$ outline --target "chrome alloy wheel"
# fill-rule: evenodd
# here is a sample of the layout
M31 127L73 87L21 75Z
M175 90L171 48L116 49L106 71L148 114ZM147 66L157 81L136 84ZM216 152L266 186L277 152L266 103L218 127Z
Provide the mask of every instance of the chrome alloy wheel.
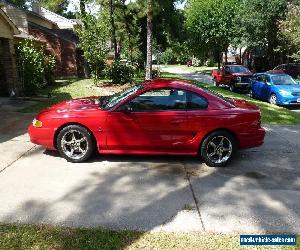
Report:
M216 164L218 164L226 162L231 156L233 148L231 141L226 137L224 136L217 136L213 138L212 138L208 144L207 145L206 150L207 156L209 159L211 161Z
M69 157L76 160L82 158L87 153L88 149L88 140L86 136L81 132L77 130L68 130L63 136L61 140L61 146L64 153Z
M275 105L277 104L277 96L274 94L271 95L269 100L270 104Z

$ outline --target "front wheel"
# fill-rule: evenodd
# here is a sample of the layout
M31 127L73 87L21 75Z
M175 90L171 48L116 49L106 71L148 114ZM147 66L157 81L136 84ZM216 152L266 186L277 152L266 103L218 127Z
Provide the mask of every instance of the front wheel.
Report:
M219 83L218 85L216 78L213 78L213 84L215 87L219 87Z
M235 92L236 90L235 86L233 85L235 84L231 84L230 86L230 90L231 92Z
M249 96L254 99L255 99L255 96L252 89L250 89L249 92Z
M276 105L277 103L277 98L276 94L271 94L270 98L269 99L269 103L273 105Z
M200 152L202 158L207 165L211 167L222 167L224 166L230 161L236 150L236 141L233 135L225 131L217 131L208 135L204 140L201 146Z
M77 125L70 125L63 128L59 133L57 137L57 147L60 155L66 159L71 162L82 162L86 160L91 156L93 152L95 147L93 137L91 133L85 128L81 126Z

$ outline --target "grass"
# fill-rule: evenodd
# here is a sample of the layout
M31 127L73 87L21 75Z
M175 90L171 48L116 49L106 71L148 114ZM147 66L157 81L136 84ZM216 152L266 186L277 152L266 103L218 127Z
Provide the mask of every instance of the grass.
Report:
M100 88L96 88L92 80L90 79L86 79L82 80L77 80L59 81L55 86L41 90L39 94L46 95L51 92L54 98L45 100L38 103L32 106L25 108L19 111L24 112L36 113L44 108L61 101L73 98L101 95ZM230 97L234 98L243 99L253 103L259 106L261 110L262 114L262 122L266 124L291 125L300 124L300 114L281 107L276 106L257 100L252 99L249 97L236 93L231 92L226 89L222 88L218 88L213 86L194 81L198 85L203 88L214 91L226 97ZM161 77L168 78L178 78L183 79L183 77L175 74L167 73L163 73ZM136 78L135 81L137 84L143 80L140 78Z
M17 224L9 225L0 225L0 249L18 249L22 250L33 249L61 249L65 250L97 249L105 250L108 249L126 249L130 250L141 249L203 249L212 250L216 249L221 250L234 249L250 249L239 245L239 235L230 235L203 233L156 233L129 231L115 231L100 229L91 229L67 228L42 225L38 226L32 225L21 225ZM295 249L295 247L276 247L276 249ZM271 249L268 247L251 247L251 249ZM298 236L298 246L300 241Z

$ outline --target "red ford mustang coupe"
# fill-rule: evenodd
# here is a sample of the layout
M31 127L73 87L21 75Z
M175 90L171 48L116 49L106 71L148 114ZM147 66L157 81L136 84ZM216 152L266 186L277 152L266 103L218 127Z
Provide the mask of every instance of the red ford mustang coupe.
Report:
M29 129L29 134L32 142L53 150L58 150L63 157L72 162L81 162L87 160L96 148L100 154L141 154L164 155L200 155L207 165L215 167L224 166L232 157L237 149L256 147L263 144L265 132L261 125L261 115L258 107L245 101L231 99L227 99L200 88L187 81L166 79L159 79L134 86L122 92L111 96L76 99L57 104L44 110L37 115Z

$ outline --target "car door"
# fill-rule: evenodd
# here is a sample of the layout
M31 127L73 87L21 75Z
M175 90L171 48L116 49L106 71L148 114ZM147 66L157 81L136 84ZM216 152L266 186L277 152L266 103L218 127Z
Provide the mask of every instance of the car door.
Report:
M256 96L258 98L262 98L262 88L264 84L264 75L262 74L258 74L260 75L256 75L253 81L252 85L252 89L254 96Z
M271 80L269 75L264 75L263 84L261 84L261 91L260 89L261 94L261 98L264 100L268 100L269 98L270 92Z
M192 136L191 140L187 143L187 146L191 152L197 152L199 148L199 140L203 138L203 136L207 133L208 127L211 125L212 121L213 123L211 114L207 111L208 105L208 100L202 96L196 93L192 92L188 92L187 95L187 105L188 127Z
M114 134L108 134L107 141L107 147L109 148L128 149L138 151L168 151L172 152L177 151L183 152L186 150L184 146L186 141L190 139L191 135L187 129L186 98L186 94L185 90L164 88L147 91L120 107L119 112L123 113L119 118L115 116L115 119L123 119L119 122L124 122L124 116L127 116L127 119L132 119L129 121L130 127L125 121L125 124L118 124L121 130L126 133L126 130L130 135L130 140L118 144ZM130 110L125 112L121 110Z
M231 81L231 70L229 66L225 66L224 68L223 66L223 71L222 78L221 82L224 84L229 84Z

